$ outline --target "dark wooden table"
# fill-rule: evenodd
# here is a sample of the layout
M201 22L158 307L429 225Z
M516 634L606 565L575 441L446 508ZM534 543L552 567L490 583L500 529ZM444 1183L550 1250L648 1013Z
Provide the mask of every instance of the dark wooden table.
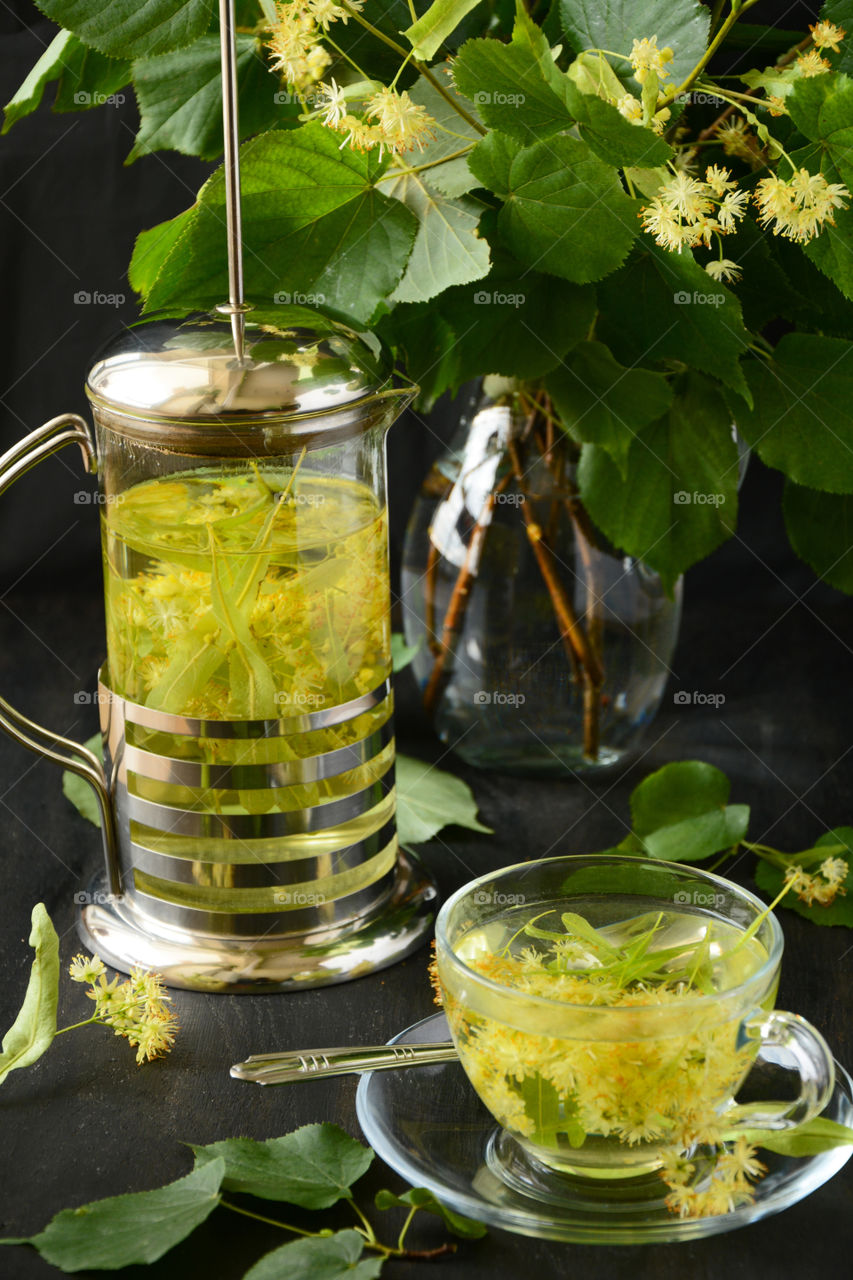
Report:
M521 781L465 770L493 837L450 829L421 850L445 895L474 875L513 860L607 847L623 834L630 788L648 770L674 758L699 757L724 768L734 780L734 799L753 805L752 836L791 850L805 847L826 828L853 820L851 709L853 705L853 603L818 585L784 553L777 518L766 513L773 487L758 469L746 486L752 507L740 538L690 579L675 680L647 740L647 753L630 773L591 786L566 780ZM0 1091L0 1235L35 1232L60 1208L110 1194L153 1187L188 1172L192 1160L183 1142L203 1143L239 1134L265 1139L318 1120L332 1120L357 1136L354 1077L264 1090L229 1079L228 1065L254 1051L382 1041L433 1011L424 951L388 971L337 987L286 995L243 997L174 993L183 1029L170 1057L137 1069L129 1046L96 1027L61 1038L37 1066L11 1075ZM456 1254L432 1265L446 1280L566 1275L575 1280L662 1278L832 1277L849 1274L853 1229L853 1166L787 1213L733 1233L690 1244L635 1247L594 1247L546 1243L491 1229L486 1240L461 1244ZM31 957L26 942L32 905L42 899L59 929L64 964L77 951L74 898L99 861L98 834L63 799L57 772L0 737L0 808L4 821L4 880L0 899L1 1027L11 1023L25 987ZM96 727L95 710L74 702L74 690L91 688L103 644L101 605L95 582L74 590L34 571L0 601L0 688L30 714L82 740ZM853 932L819 928L782 911L787 946L779 1004L816 1022L843 1063L853 1064L853 1018L850 1011ZM215 1280L237 1280L264 1251L283 1241L274 1230L220 1211L186 1242L144 1273L156 1280L203 1273ZM436 761L442 754L421 718L408 676L401 680L400 740L405 750ZM31 1280L57 1274L31 1250L2 1249L2 1280ZM723 707L677 706L671 694L676 687L725 694ZM360 1188L368 1203L381 1185L403 1190L402 1180L377 1161ZM85 1002L80 989L63 980L60 1021L76 1021ZM444 1238L441 1225L425 1219L411 1241L428 1248ZM388 1280L413 1277L428 1264L387 1263ZM751 885L751 859L744 859L732 874Z

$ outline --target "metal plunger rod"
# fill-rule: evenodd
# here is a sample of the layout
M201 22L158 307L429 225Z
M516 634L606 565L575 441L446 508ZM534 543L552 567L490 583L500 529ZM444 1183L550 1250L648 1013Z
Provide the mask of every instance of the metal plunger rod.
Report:
M231 316L232 331L237 359L242 362L244 351L244 312L250 308L244 302L239 144L239 131L234 0L219 0L223 115L224 155L229 285L229 303L219 305L218 310Z

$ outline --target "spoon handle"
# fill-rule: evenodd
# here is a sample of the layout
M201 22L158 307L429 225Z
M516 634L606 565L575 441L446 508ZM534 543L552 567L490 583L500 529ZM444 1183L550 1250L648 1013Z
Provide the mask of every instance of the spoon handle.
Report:
M456 1060L457 1054L451 1041L429 1043L386 1045L345 1048L318 1049L250 1056L246 1061L233 1065L230 1070L231 1077L264 1085L276 1084L308 1079L445 1062Z

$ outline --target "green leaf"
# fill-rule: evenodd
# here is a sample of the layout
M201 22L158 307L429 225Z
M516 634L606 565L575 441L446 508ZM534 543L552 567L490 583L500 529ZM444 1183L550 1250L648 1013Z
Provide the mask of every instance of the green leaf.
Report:
M375 1197L375 1204L378 1209L385 1210L396 1207L415 1208L435 1214L441 1218L452 1234L462 1238L481 1238L487 1234L487 1227L482 1223L459 1214L441 1203L429 1189L415 1187L399 1196L388 1190L380 1190Z
M779 1131L769 1131L765 1129L739 1129L731 1131L730 1138L744 1137L748 1143L779 1154L797 1158L813 1156L823 1152L853 1145L853 1129L821 1116L792 1128Z
M86 44L109 56L130 58L169 51L189 44L209 28L215 0L147 0L143 5L136 0L100 0L96 6L89 0L37 0L39 8L47 17L75 34Z
M402 633L393 633L391 639L392 670L396 673L408 667L421 648L424 636L420 636L415 644L408 646Z
M637 430L666 413L672 402L672 390L664 375L641 369L626 369L615 360L607 347L598 342L582 342L569 352L558 369L547 376L546 385L565 429L576 442L599 445L607 451L624 475L627 468L627 456Z
M630 53L633 40L656 35L658 48L672 47L674 58L668 65L670 75L663 86L676 86L684 80L702 56L707 46L711 10L694 0L558 0L563 30L577 54L590 49L600 49L626 55ZM629 63L614 59L615 69L623 79L631 75Z
M318 304L364 324L393 289L402 274L418 227L415 217L397 201L388 199L372 187L382 168L374 151L364 155L340 147L336 136L322 125L310 124L294 131L271 131L243 145L241 152L243 235L252 250L245 258L246 293L260 297L270 296L280 289L315 295ZM212 298L227 296L226 244L222 232L225 214L224 174L220 168L202 189L182 234L168 252L146 297L147 311L175 303L207 305ZM145 275L151 278L150 252Z
M830 585L848 594L853 594L853 495L828 494L798 485L789 480L784 489L783 506L786 528L791 545L799 557L809 564L818 576Z
M223 1160L215 1160L183 1178L154 1190L111 1197L59 1212L39 1234L27 1239L7 1240L0 1243L28 1243L34 1246L45 1260L68 1273L88 1269L107 1270L154 1262L181 1241L206 1219L219 1202L219 1190L225 1166Z
M262 1257L244 1276L242 1280L372 1280L380 1274L384 1261L384 1256L362 1258L365 1240L356 1230L343 1230L327 1236L295 1240L281 1246Z
M140 127L127 163L158 150L171 149L210 160L218 158L223 151L220 49L218 36L204 36L185 49L137 60L133 65L133 79L140 111ZM284 109L275 100L278 81L270 74L259 40L254 36L237 34L237 66L240 136L244 138L273 127ZM291 111L295 118L301 108L297 102Z
M0 1054L0 1085L11 1071L23 1068L38 1060L51 1044L56 1032L56 1022L59 976L58 937L43 903L37 903L32 912L29 945L36 951L23 1003L15 1021L4 1037Z
M385 1259L381 1256L361 1258L365 1241L356 1230L344 1230L326 1236L296 1240L279 1247L262 1257L244 1276L243 1280L332 1280L372 1280L380 1274Z
M473 101L485 123L524 143L530 143L569 128L573 122L563 96L546 80L538 57L532 48L517 38L519 28L517 23L512 43L504 44L494 39L472 39L463 44L453 64L454 81L460 91ZM567 88L573 87L565 77L561 77ZM547 58L551 61L545 40Z
M400 842L405 845L429 840L446 825L456 825L480 832L491 833L491 829L477 821L477 803L468 786L461 779L418 760L398 754L396 758L397 828Z
M474 201L466 198L452 199L432 187L420 173L406 172L382 180L376 187L382 194L400 200L418 219L418 230L404 273L391 296L391 302L425 302L450 287L482 278L490 269L489 244L476 233L482 209Z
M722 771L702 761L691 760L669 763L648 776L631 792L630 803L633 829L639 836L645 836L661 828L705 813L714 809L721 809L728 803L731 787L730 781Z
M750 392L738 359L748 350L749 339L736 295L709 277L687 251L672 254L643 238L641 249L625 266L601 285L598 292L601 317L596 334L610 347L618 360L629 366L673 359L716 377L747 399Z
M785 335L776 348L771 361L753 361L746 372L755 408L737 411L738 428L766 465L782 471L797 484L832 493L853 493L853 344L840 339L797 333Z
M64 770L62 774L62 787L63 793L81 815L96 826L100 828L100 807L96 794L91 785L83 778L69 770ZM84 743L87 748L100 756L102 749L102 738L100 730Z
M5 106L2 133L5 134L17 120L31 114L40 104L47 84L61 77L69 49L75 42L75 38L70 32L61 30L54 38L36 63L12 98Z
M470 167L483 184L505 201L498 217L498 228L507 245L523 264L580 283L597 280L613 271L625 260L635 236L636 203L623 192L616 170L596 157L585 144L563 134L525 148L502 134L492 132L481 141L470 156Z
M643 851L650 857L668 861L690 862L701 861L715 853L731 848L746 836L749 820L750 810L748 805L729 805L721 810L696 816L660 829L651 833L642 840Z
M415 58L421 61L430 61L443 43L452 33L467 14L476 7L480 0L433 0L432 4L422 16L402 33L409 41L412 46Z
M429 81L420 78L409 91L412 100L423 107L438 125L435 136L427 142L418 157L418 164L429 164L429 182L447 195L456 196L464 194L477 184L464 156L447 159L480 139L481 133L460 115L453 103L466 111L473 121L478 118L476 106L456 92L450 77L450 63L443 63L434 68L435 75L452 101L448 102Z
M700 861L717 852L730 848L745 837L749 820L749 805L728 805L731 783L721 771L701 761L682 761L669 764L650 775L633 790L630 801L634 834L639 838L640 851L658 859L685 862Z
M853 80L844 74L819 76L799 79L785 104L793 122L806 138L817 144L823 153L830 158L841 179L849 184L853 183Z
M640 169L653 168L664 165L672 158L672 150L668 143L649 128L631 123L623 117L616 107L597 96L580 92L570 85L567 94L567 102L577 125L580 136L601 159L614 166L634 166Z
M815 847L842 845L848 850L846 855L851 868L842 886L846 893L840 894L828 905L813 904L809 906L796 897L793 890L786 894L780 905L791 909L801 916L819 925L853 927L853 827L840 827L823 834L815 843ZM758 886L773 898L777 896L783 887L784 871L761 859L755 868L755 880ZM813 874L818 868L812 864L807 869Z
M108 58L83 44L68 31L60 31L45 51L5 109L2 132L6 133L17 120L32 113L40 105L47 85L53 81L57 82L53 111L81 111L100 105L126 85L130 78L130 61Z
M228 1190L251 1194L264 1199L287 1202L309 1209L325 1209L351 1193L351 1187L367 1170L373 1159L373 1152L334 1124L324 1123L304 1126L281 1137L262 1141L241 1138L226 1140L203 1146L192 1146L198 1168L214 1161L224 1161L223 1187Z
M397 307L379 330L390 344L405 353L407 373L421 386L422 402L429 404L447 388L457 388L474 377L492 373L511 377L536 378L554 368L562 356L585 336L594 317L595 301L593 290L525 269L503 251L494 250L492 271L481 282L448 290L432 303Z
M133 289L144 297L150 294L163 264L179 240L192 224L194 211L190 209L167 221L139 233L128 270L128 278Z
M656 568L669 591L682 572L711 552L734 532L737 516L737 448L732 436L730 416L718 388L700 374L690 373L682 381L668 414L633 433L622 472L603 446L584 444L578 471L580 494L592 519L616 547Z

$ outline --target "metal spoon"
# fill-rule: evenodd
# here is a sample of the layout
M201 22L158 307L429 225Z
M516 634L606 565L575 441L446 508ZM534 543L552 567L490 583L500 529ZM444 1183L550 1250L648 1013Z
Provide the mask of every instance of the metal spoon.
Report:
M451 1041L438 1042L306 1050L250 1056L247 1060L231 1066L230 1075L235 1078L264 1085L291 1082L300 1080L446 1062L457 1060L458 1055Z

